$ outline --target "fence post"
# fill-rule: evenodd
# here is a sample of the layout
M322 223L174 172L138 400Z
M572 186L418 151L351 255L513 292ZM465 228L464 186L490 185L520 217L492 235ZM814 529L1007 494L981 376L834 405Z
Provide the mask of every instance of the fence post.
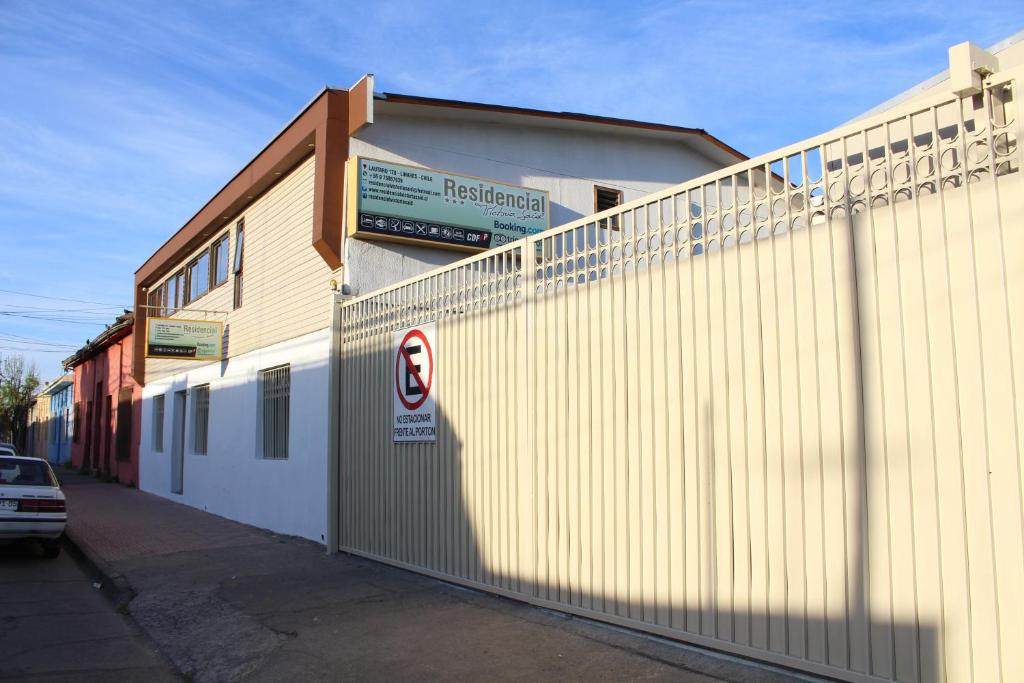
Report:
M342 321L341 304L344 299L342 294L335 292L331 294L331 323L329 341L328 376L328 395L327 408L328 412L327 475L328 486L327 505L326 550L328 554L337 553L339 548L340 486L340 443L341 341L341 325Z

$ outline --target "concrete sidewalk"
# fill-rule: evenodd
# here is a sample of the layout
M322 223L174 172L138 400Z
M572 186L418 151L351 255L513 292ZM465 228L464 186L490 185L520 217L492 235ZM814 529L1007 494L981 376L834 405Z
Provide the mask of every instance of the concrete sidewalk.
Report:
M367 680L557 680L789 681L797 677L585 620L472 591L350 555L327 556L320 545L259 530L132 489L62 472L69 510L68 537L110 578L123 596L133 596L127 610L182 673L196 681Z

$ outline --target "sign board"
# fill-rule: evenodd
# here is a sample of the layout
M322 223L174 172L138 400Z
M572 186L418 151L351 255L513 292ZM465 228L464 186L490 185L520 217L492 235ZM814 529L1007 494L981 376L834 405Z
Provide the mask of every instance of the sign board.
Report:
M151 317L147 319L146 340L146 358L156 358L213 361L222 359L223 322L219 321Z
M435 397L436 393L435 375L436 357L435 353L436 323L430 322L419 326L397 331L394 336L393 351L394 372L392 385L393 399L393 441L397 443L408 442L435 442L437 426Z
M550 210L548 193L544 191L430 169L358 157L349 160L348 193L348 232L354 236L474 251L500 246L525 236L541 232L550 227Z

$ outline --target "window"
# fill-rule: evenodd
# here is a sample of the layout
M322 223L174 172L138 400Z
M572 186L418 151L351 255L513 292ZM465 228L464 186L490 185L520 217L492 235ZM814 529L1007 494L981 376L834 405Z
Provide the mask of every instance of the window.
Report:
M622 204L623 195L621 191L608 188L601 187L594 185L595 208L595 212L601 212L613 208ZM618 230L618 216L611 216L611 229ZM608 219L600 220L600 228L608 228Z
M196 454L207 455L209 418L209 409L210 389L208 384L194 387L192 391L192 452Z
M149 292L147 315L154 317L162 317L164 314L165 297L166 291L163 285Z
M163 442L165 414L165 394L153 397L152 422L152 447L155 452L163 452Z
M212 271L212 287L216 287L226 282L228 277L229 251L228 240L230 236L226 233L211 245L211 258L213 266Z
M209 291L210 279L210 264L209 251L205 251L187 266L187 279L188 295L186 301L188 303L195 301Z
M234 259L234 280L233 309L239 308L242 304L243 265L244 249L244 219L236 223L236 237Z
M259 384L261 396L261 405L262 457L272 459L284 459L288 457L289 422L290 408L290 365L276 367L259 371Z
M165 282L164 287L166 291L165 304L167 309L166 314L169 315L177 311L183 305L184 291L184 272L179 270Z
M116 420L116 458L120 461L130 460L130 455L132 439L132 388L124 388L119 391Z
M58 484L48 464L44 462L10 458L0 458L0 484L7 486L19 485L28 486L49 486L56 487ZM29 503L22 503L18 508L22 508ZM65 510L51 510L58 513ZM35 511L42 511L37 508Z

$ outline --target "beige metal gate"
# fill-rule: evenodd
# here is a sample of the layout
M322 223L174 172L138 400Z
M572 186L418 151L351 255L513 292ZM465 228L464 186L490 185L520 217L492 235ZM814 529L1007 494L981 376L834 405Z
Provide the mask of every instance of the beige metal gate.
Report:
M339 545L352 552L547 606L761 659L853 680L1015 681L1024 679L1024 517L1021 469L1024 375L1024 195L1015 71L994 75L981 96L939 101L865 121L342 304ZM437 320L435 392L440 426L436 445L391 443L392 332L428 320Z

